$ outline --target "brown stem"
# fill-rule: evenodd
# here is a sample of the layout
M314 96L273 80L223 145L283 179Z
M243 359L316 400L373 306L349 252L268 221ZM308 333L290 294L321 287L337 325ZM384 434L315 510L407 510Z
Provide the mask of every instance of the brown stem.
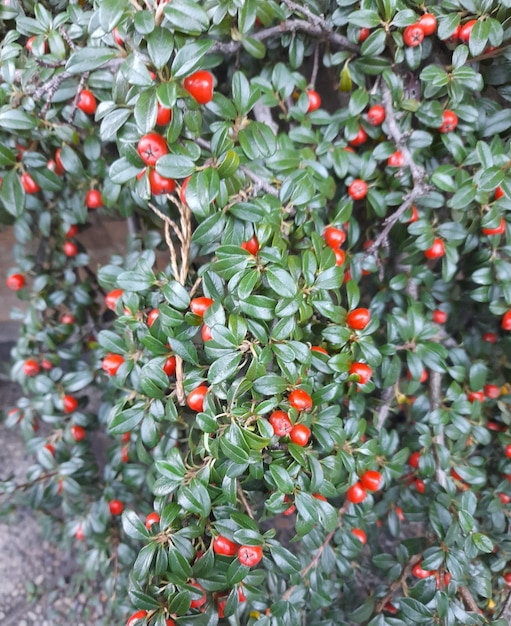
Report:
M376 428L380 432L384 425L389 413L390 407L394 398L394 387L390 386L383 390L381 400L382 402L378 409L377 414L377 421Z
M302 579L304 579L311 570L316 567L323 553L331 541L336 532L342 523L342 519L350 503L346 500L342 507L339 509L338 518L338 524L336 528L328 533L311 560L300 572ZM283 595L281 599L285 601L289 600L294 590L296 589L297 585L292 585Z
M255 521L255 516L249 503L245 495L242 487L239 481L237 481L237 492L238 496L243 504L248 516L253 520Z
M309 22L302 19L292 19L286 20L275 26L273 26L255 33L252 38L260 41L264 41L273 37L280 36L285 33L303 32L312 36L328 41L334 46L354 52L359 52L359 46L350 42L346 37L333 31L327 23L320 16L315 16L314 23ZM219 42L215 43L210 49L210 53L219 52L227 55L231 55L238 51L242 46L241 41L232 41L227 43Z
M437 448L445 446L445 440L443 426L440 422L437 427L438 432L433 439L434 446L435 472L435 477L438 484L445 489L447 486L447 479L445 471L440 464L440 459ZM441 373L432 370L430 371L429 386L429 394L431 410L433 412L439 410L441 403Z
M511 623L511 592L509 592L504 602L501 607L496 619L505 619L509 623Z
M403 584L406 579L410 574L414 566L421 561L422 557L422 553L412 557L405 566L400 576L390 585L389 590L385 596L376 604L375 611L377 613L381 613L385 606L392 598L394 594Z
M176 383L175 389L176 391L176 397L180 406L186 406L186 396L184 390L183 382L184 378L183 366L183 362L182 358L178 355L176 355L176 375L175 373Z
M14 491L25 489L35 484L35 483L43 481L54 476L58 474L57 470L56 471L48 472L42 474L38 477L30 481L28 481L14 486ZM6 480L2 482L7 482Z
M473 611L481 615L481 610L478 606L473 597L470 591L467 587L463 586L464 587L459 587L459 592L467 606Z
M404 167L408 167L411 173L413 181L413 188L406 196L401 204L396 211L385 220L383 229L372 244L367 250L366 254L369 255L373 254L385 243L392 228L407 209L411 207L415 199L420 196L425 194L430 190L430 186L425 183L426 173L425 169L415 163L412 154L400 129L396 119L393 107L392 95L387 85L383 80L382 85L382 103L385 109L386 116L385 120L387 125L389 138L394 142L403 155L404 163Z

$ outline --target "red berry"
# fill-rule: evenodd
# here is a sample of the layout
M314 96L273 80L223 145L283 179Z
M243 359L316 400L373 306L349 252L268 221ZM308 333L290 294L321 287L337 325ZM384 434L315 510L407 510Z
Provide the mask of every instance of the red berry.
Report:
M443 324L447 321L448 317L448 315L446 312L439 309L435 309L433 312L432 317L433 321L438 324Z
M426 13L419 18L418 23L421 27L425 35L425 36L429 36L435 33L437 26L437 20L434 14L430 13Z
M206 602L207 599L206 592L199 583L195 582L192 582L191 585L201 591L202 593L201 597L197 599L193 599L190 604L190 608L199 608L203 606Z
M311 431L306 425L302 424L296 424L291 430L289 434L291 441L296 444L303 447L307 444L311 435Z
M416 469L418 469L419 465L420 453L419 451L414 451L410 456L408 460L408 464L412 467Z
M122 297L124 291L121 289L114 289L106 294L105 299L105 303L107 308L113 311L116 311L118 299Z
M358 38L358 42L361 43L365 41L367 39L371 32L369 28L361 28L359 32Z
M494 195L495 200L497 200L505 196L505 194L502 188L503 187L498 186L495 190Z
M238 558L241 564L252 567L258 564L262 559L263 554L261 546L257 546L241 545L238 551Z
M77 255L78 253L78 247L75 242L69 241L65 241L63 245L63 251L65 255L69 257L73 257Z
M426 570L422 568L420 562L413 567L412 572L415 577L422 579L427 578L434 575L435 572L433 571Z
M506 585L511 586L511 570L510 572L506 572L503 576Z
M389 156L387 163L389 167L402 167L404 164L404 157L401 151L398 150Z
M172 110L164 107L158 102L157 109L157 113L156 124L159 126L163 126L167 125L171 121L172 115Z
M152 327L152 326L158 317L159 315L159 310L155 308L151 310L148 314L147 319L147 323L148 327Z
M275 434L279 437L285 436L289 434L293 428L293 426L289 418L288 414L281 410L279 410L272 413L269 419L269 421L273 429Z
M149 180L151 192L154 195L158 195L169 194L173 192L175 188L175 180L167 178L161 176L156 170L152 169L149 172Z
M436 259L444 256L445 252L445 248L443 240L439 238L436 238L432 246L428 249L424 251L426 258L431 259Z
M345 252L340 249L336 249L332 251L334 252L336 266L340 267L345 263L346 257Z
M58 175L62 175L65 171L65 170L61 157L62 148L58 148L55 153L55 160L57 167L56 171L55 171Z
M6 281L6 284L9 289L13 291L17 291L22 290L26 283L25 276L21 274L17 273L9 276Z
M109 502L109 509L111 514L117 516L121 514L124 508L124 506L123 502L117 499L114 499Z
M323 233L323 236L328 246L334 250L338 249L346 240L346 233L342 229L331 226L328 226Z
M507 444L505 447L505 451L504 449L505 455L506 457L511 458L511 444Z
M470 402L474 402L477 401L481 403L484 402L484 393L481 391L468 391L467 394L467 398Z
M359 126L359 128L357 134L353 139L349 141L349 145L353 147L355 147L359 146L363 144L367 141L368 137L367 133L366 132L362 126Z
M308 113L312 112L320 108L321 104L321 98L317 91L313 90L308 90L307 92L309 103L308 107L307 112Z
M213 75L208 70L199 70L185 79L183 83L184 87L195 100L200 104L207 104L213 99L213 81L214 83Z
M382 124L385 119L386 114L384 108L380 103L375 105L371 106L367 113L367 121L370 125L374 126L378 126Z
M85 539L85 535L81 526L79 526L76 531L75 534L76 539L81 541Z
M79 228L76 224L72 224L66 232L65 235L68 239L75 237L79 232Z
M363 529L359 528L353 528L351 531L354 536L364 545L367 543L367 536Z
M27 194L34 194L40 191L40 187L28 172L24 172L20 177L20 181L24 189Z
M187 402L189 408L197 412L203 411L204 400L207 392L208 391L208 387L204 385L200 385L200 386L196 388L188 395Z
M445 110L443 114L443 119L442 124L439 129L439 132L444 133L448 133L454 131L458 123L458 118L456 114L450 110Z
M114 39L117 44L118 45L122 47L124 45L124 41L119 32L118 28L116 27L115 27L112 32Z
M424 39L425 34L423 28L419 23L415 23L408 26L404 29L403 34L403 40L405 45L409 47L416 47L420 45Z
M459 40L463 43L468 44L470 39L471 32L477 20L473 19L463 24L460 28L458 35Z
M352 199L356 200L360 200L364 198L367 194L368 186L366 182L360 179L356 179L348 186L348 193Z
M24 362L23 367L23 372L24 372L26 376L32 377L38 375L40 372L40 367L38 363L34 360L33 359L29 359Z
M484 388L484 392L485 396L491 399L496 399L500 396L501 390L499 386L492 384L486 384Z
M421 479L416 479L414 482L416 490L420 493L423 494L425 493L425 482Z
M498 496L500 500L503 505L509 504L511 501L511 496L502 492L500 492L499 491Z
M485 332L482 337L483 341L493 344L495 344L496 343L498 338L496 334L492 332ZM511 318L510 320L510 329L511 327Z
M504 315L502 319L501 324L502 328L507 331L511 331L511 310L508 310Z
M78 442L83 440L86 436L86 432L84 428L81 426L75 424L71 426L71 434L74 440Z
M64 395L62 400L64 412L67 414L74 412L78 407L78 401L74 396L68 395Z
M205 324L202 325L201 334L202 340L205 342L213 339L211 331L211 329Z
M193 313L201 317L202 317L207 309L213 304L213 300L207 297L198 297L191 300L190 304L190 308Z
M482 233L488 236L501 235L505 233L506 227L506 221L504 217L502 217L499 226L495 228L482 228Z
M183 182L179 191L179 195L181 202L185 205L187 205L186 198L186 189L190 180L191 176L188 176Z
M116 354L109 353L102 361L102 368L107 374L111 376L115 375L120 367L124 362L123 356Z
M354 330L363 330L367 326L370 321L371 317L370 312L367 308L358 308L353 310L349 313L346 318L346 324Z
M225 556L234 556L237 554L239 546L238 544L221 535L219 535L213 539L213 551L217 554Z
M321 353L328 356L328 351L324 348L320 346L311 346L311 351L313 351Z
M242 248L247 251L251 254L255 256L258 253L259 249L259 243L258 239L256 235L253 235L251 239L243 242L241 245Z
M169 356L163 366L163 370L167 376L174 376L176 371L176 357L174 356Z
M168 149L166 141L162 136L156 133L150 133L143 136L139 141L137 145L137 150L140 157L145 164L150 166L154 166L160 157L168 153Z
M100 191L95 189L92 189L87 192L85 200L85 204L88 209L97 209L103 205L103 200L102 195Z
M361 503L366 498L367 494L366 490L360 482L357 482L349 488L346 493L346 497L349 502L356 504Z
M356 375L359 377L358 384L362 385L366 384L371 378L373 372L371 367L364 363L360 362L355 362L350 366L349 373L351 375Z
M76 106L85 113L90 115L94 114L97 108L97 102L95 97L91 91L84 89L79 94Z
M380 489L382 482L382 476L379 471L371 470L367 470L360 478L360 482L365 489L369 491L376 491Z
M140 622L147 617L148 613L146 610L140 610L135 613L131 615L126 624L126 626L138 626L137 622Z
M289 402L293 407L299 411L306 411L312 409L313 403L311 396L305 391L300 389L296 389L290 393L288 398Z
M146 528L149 530L154 523L159 523L160 521L160 515L156 512L153 511L146 516L145 523Z

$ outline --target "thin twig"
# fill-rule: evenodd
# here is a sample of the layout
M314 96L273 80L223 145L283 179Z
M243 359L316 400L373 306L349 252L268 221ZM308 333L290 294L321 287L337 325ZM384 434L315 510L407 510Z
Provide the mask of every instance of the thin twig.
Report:
M319 52L320 46L319 42L317 42L314 49L313 58L313 65L311 73L310 83L311 87L315 88L315 86L319 69Z
M176 355L176 371L175 376L176 382L175 389L176 393L176 397L180 406L186 406L186 395L184 391L183 380L184 382L183 359L178 355Z
M438 453L438 447L442 447L445 446L445 440L443 426L440 422L438 422L437 433L433 440L434 445L435 477L438 484L445 489L447 486L447 479L445 470L441 466L440 461L440 457ZM441 403L441 373L431 370L429 380L429 393L431 412L439 410Z
M414 162L412 154L406 142L406 138L402 133L397 122L393 108L392 95L387 85L384 80L382 83L382 103L385 109L386 116L385 118L388 130L388 134L402 154L404 162L403 166L409 168L413 181L413 188L406 196L401 204L396 211L385 220L383 229L376 238L373 243L367 250L366 255L373 255L387 240L390 231L406 210L410 208L417 197L425 194L430 190L430 186L425 183L426 173L425 169Z
M170 261L173 275L176 281L180 282L180 273L177 258L177 253L171 234L171 227L177 235L178 228L174 221L159 210L152 203L148 203L149 208L164 222L164 227L165 239L170 255ZM182 240L182 235L179 231L178 239Z
M383 390L381 398L382 403L379 407L377 413L377 421L376 425L377 431L381 431L384 425L389 413L392 402L394 398L394 387L392 386Z
M412 557L405 566L400 576L390 585L389 590L385 596L376 604L375 611L377 613L381 613L385 606L392 598L394 594L403 584L406 579L410 574L414 566L421 561L422 557L422 553Z
M252 35L252 38L261 42L286 33L304 32L314 37L326 40L335 46L353 52L359 52L359 46L350 42L346 37L333 31L323 19L317 16L319 23L311 23L302 19L292 19L286 20L275 26L260 31ZM212 53L218 52L231 55L238 51L242 46L242 41L232 41L227 43L217 42L210 48L209 52Z
M33 479L33 480L18 484L14 486L14 488L8 493L12 493L14 491L25 489L34 485L35 483L43 481L54 476L58 474L58 471L53 471L51 472L47 472L42 474L38 477ZM7 481L1 481L4 482L9 482Z
M481 609L479 608L472 595L470 591L465 585L459 588L460 594L468 607L473 611L479 614L481 613Z
M64 26L59 26L58 30L62 37L66 42L70 48L70 49L75 50L77 49L77 46L74 41L70 38L67 32L63 27Z
M316 567L323 553L331 541L339 527L341 527L343 517L349 505L348 499L339 510L338 515L338 524L335 529L334 529L328 533L311 560L309 562L300 572L300 575L303 581L308 573L315 567ZM287 601L289 600L297 585L293 585L282 595L282 600Z
M278 191L270 184L265 180L258 175L245 165L241 165L240 168L255 184L257 193L258 188L262 189L264 192L269 194L275 197L278 197Z
M505 619L509 623L511 623L511 592L509 592L496 618L497 619Z
M237 487L237 492L238 496L243 504L244 507L247 514L251 519L255 521L255 516L249 503L245 495L242 487L239 481L238 480L236 481Z

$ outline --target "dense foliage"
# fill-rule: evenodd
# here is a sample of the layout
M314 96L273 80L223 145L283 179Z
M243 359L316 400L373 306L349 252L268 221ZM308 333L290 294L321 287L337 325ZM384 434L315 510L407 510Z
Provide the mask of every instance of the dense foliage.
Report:
M28 477L31 504L61 518L91 578L99 576L111 603L110 624L165 626L275 626L364 624L368 626L506 624L511 620L511 447L509 397L511 302L510 52L511 0L449 0L428 6L413 0L145 0L47 1L4 0L0 8L0 223L14 226L13 266L6 283L22 298L20 337L13 352L12 377L24 391L6 421L20 429L35 460ZM130 223L126 254L93 268L79 237L92 210ZM102 393L99 409L87 401L95 387ZM5 479L2 489L13 494L21 485Z

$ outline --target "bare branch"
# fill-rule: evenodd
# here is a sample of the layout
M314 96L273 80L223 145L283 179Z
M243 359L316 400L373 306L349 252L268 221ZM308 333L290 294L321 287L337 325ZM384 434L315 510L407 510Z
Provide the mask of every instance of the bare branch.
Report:
M346 37L333 31L327 23L318 16L314 16L317 18L314 23L309 22L302 19L291 19L283 21L278 25L267 28L251 35L252 38L261 42L271 38L280 36L285 33L290 33L303 32L309 35L329 42L336 47L355 52L359 52L359 47L355 44L351 43ZM210 53L220 52L226 54L233 54L239 50L242 46L241 41L232 41L227 43L217 42L210 48Z
M459 587L459 592L467 606L473 611L479 614L483 613L475 601L469 589L463 586L464 587Z
M440 464L440 459L437 448L445 446L445 442L443 425L440 422L437 427L437 433L433 440L434 445L435 473L435 477L438 484L445 489L447 486L447 479L445 471ZM432 370L430 371L429 384L429 392L431 411L433 412L439 410L441 403L441 373Z
M389 590L385 596L376 604L375 611L377 613L381 613L386 605L392 598L394 594L403 584L406 579L410 574L414 566L421 561L422 557L422 553L412 557L405 566L400 576L390 585Z
M385 109L386 116L385 118L388 130L388 134L402 154L404 161L404 167L409 168L413 181L413 188L404 198L402 203L395 212L385 220L383 229L368 249L366 253L368 255L374 254L386 241L391 230L406 210L410 208L417 197L424 195L430 190L430 186L425 183L426 175L426 171L414 162L412 154L407 144L405 136L402 133L397 122L394 111L391 91L383 80L382 82L382 103Z
M388 416L391 404L394 398L394 387L390 386L383 390L381 400L381 404L377 412L377 420L376 427L379 432L382 429Z

